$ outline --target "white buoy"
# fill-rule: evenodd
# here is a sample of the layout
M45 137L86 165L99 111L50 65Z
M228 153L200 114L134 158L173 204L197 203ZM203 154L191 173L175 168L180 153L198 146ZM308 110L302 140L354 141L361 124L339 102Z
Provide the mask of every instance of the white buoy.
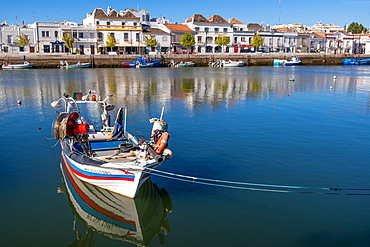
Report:
M334 87L330 86L330 90L334 89L332 88Z
M337 78L337 76L333 76L333 79L336 80Z

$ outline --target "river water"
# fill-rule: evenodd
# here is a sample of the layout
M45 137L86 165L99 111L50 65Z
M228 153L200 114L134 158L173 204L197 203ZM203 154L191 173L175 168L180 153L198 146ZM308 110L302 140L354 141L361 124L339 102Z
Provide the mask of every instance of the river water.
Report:
M368 145L370 138L370 97L370 67L322 66L294 67L188 68L118 69L79 69L61 70L57 69L0 71L0 117L2 126L0 147L2 160L0 178L1 217L0 232L0 246L134 246L139 243L151 246L367 246L370 240L370 214L368 208L370 201L370 173ZM170 139L169 146L175 156L163 163L159 170L191 177L190 182L182 181L182 177L171 179L161 176L152 176L152 190L162 195L127 202L125 198L109 199L116 207L136 206L137 211L127 208L125 214L136 216L141 223L136 225L136 233L129 236L112 230L122 222L111 222L117 213L111 205L110 217L103 216L102 205L89 208L90 198L76 199L68 186L79 184L60 169L60 147L51 138L51 124L56 112L49 104L65 93L86 92L90 89L98 90L102 95L114 94L111 103L128 108L128 131L135 129L148 138L150 130L149 118L158 117L163 106L165 110L164 118L169 124ZM209 185L202 178L232 181L236 183ZM100 189L80 184L86 190L96 192ZM135 240L140 231L144 238L142 242ZM83 216L81 208L89 212ZM269 185L283 185L289 187L278 187Z

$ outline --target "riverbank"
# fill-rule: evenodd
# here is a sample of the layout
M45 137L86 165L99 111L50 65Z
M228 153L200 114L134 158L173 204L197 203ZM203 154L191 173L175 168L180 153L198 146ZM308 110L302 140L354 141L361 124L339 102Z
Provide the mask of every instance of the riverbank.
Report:
M60 63L60 61L66 61L70 64L74 64L78 62L85 63L91 63L93 68L111 68L122 67L121 63L125 61L135 61L138 55L87 55L65 54L37 54L27 53L25 54L0 54L0 63L5 62L9 64L23 63L24 60L34 64L34 67L39 68L56 68ZM232 59L233 60L244 61L245 66L272 66L274 58L283 59L290 59L293 54L291 53L244 53L242 54L161 54L151 55L150 57L154 59L162 58L161 66L168 66L168 65L172 59L176 62L184 61L192 61L198 66L208 66L209 61L224 60ZM337 54L311 53L301 53L296 54L302 61L303 65L342 65L342 59L349 55Z

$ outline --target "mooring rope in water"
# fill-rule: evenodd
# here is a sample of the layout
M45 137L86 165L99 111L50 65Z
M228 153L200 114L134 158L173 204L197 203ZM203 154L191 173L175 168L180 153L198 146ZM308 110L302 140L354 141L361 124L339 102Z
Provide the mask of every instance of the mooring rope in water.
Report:
M172 173L149 168L144 168L149 171L154 175L166 178L180 181L220 187L235 189L240 189L256 191L274 192L285 193L295 193L318 194L345 195L370 195L370 193L343 193L340 191L370 191L370 189L344 188L338 188L330 187L332 188L322 187L312 187L296 186L284 185L268 184L254 183L242 182L223 180L204 178L185 175ZM298 191L300 190L313 190L311 191Z

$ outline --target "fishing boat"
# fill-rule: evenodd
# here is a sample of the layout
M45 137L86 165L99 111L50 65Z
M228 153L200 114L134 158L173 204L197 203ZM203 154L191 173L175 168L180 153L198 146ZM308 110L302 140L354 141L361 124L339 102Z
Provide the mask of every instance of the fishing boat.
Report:
M159 67L162 59L151 59L149 58L145 55L141 56L139 56L135 61L129 62L123 62L121 63L123 67L132 68L136 68L137 62L142 63L151 63L153 64L152 67Z
M190 61L188 62L182 62L184 61L178 62L174 62L174 60L171 60L169 64L170 67L194 67L195 63Z
M172 200L165 189L161 189L149 179L141 186L137 193L137 196L133 199L125 197L86 182L80 180L66 163L62 161L61 166L61 171L64 184L58 192L64 192L66 195L73 213L81 222L85 229L78 229L80 224L74 225L73 229L77 232L81 233L71 246L83 246L87 241L93 242L94 235L98 234L105 237L131 244L135 246L148 246L155 236L162 238L170 232L170 226L166 216L173 210Z
M136 62L136 63L135 67L138 68L149 68L153 67L154 64L152 63L148 63Z
M276 66L284 65L285 66L290 66L301 65L302 63L302 62L298 57L294 56L292 56L291 60L284 60L278 59L274 59L273 65Z
M360 59L354 58L346 58L342 60L344 66L345 65L370 65L370 58L364 58Z
M56 108L60 108L62 103L64 104L64 111L58 112L53 123L53 127L54 139L59 140L62 149L61 153L62 160L66 165L79 179L97 186L128 197L134 198L139 188L160 165L167 159L172 158L172 152L168 148L169 133L167 131L167 124L163 119L164 107L162 110L160 118L152 118L149 122L153 124L150 138L147 140L135 136L127 131L127 109L119 108L113 127L110 123L110 116L109 112L113 111L115 107L107 103L112 95L108 95L102 101L98 94L94 91L90 90L88 94L82 96L82 93L74 93L73 98L66 94L58 100L51 103L52 107ZM81 110L84 107L89 115L81 115Z
M64 68L89 68L91 64L89 63L80 63L80 61L77 62L79 63L73 64L68 64L68 62L66 61L60 61L60 65L57 67Z
M224 67L241 67L245 64L244 63L243 61L238 61L226 60L228 61L223 60L221 63L221 66Z
M294 66L301 65L302 63L302 62L298 57L294 56L293 55L291 60L288 60L283 63L284 66Z
M3 63L2 65L2 69L25 69L33 67L34 64L32 63L30 63L26 61L25 60L23 64L13 64Z

